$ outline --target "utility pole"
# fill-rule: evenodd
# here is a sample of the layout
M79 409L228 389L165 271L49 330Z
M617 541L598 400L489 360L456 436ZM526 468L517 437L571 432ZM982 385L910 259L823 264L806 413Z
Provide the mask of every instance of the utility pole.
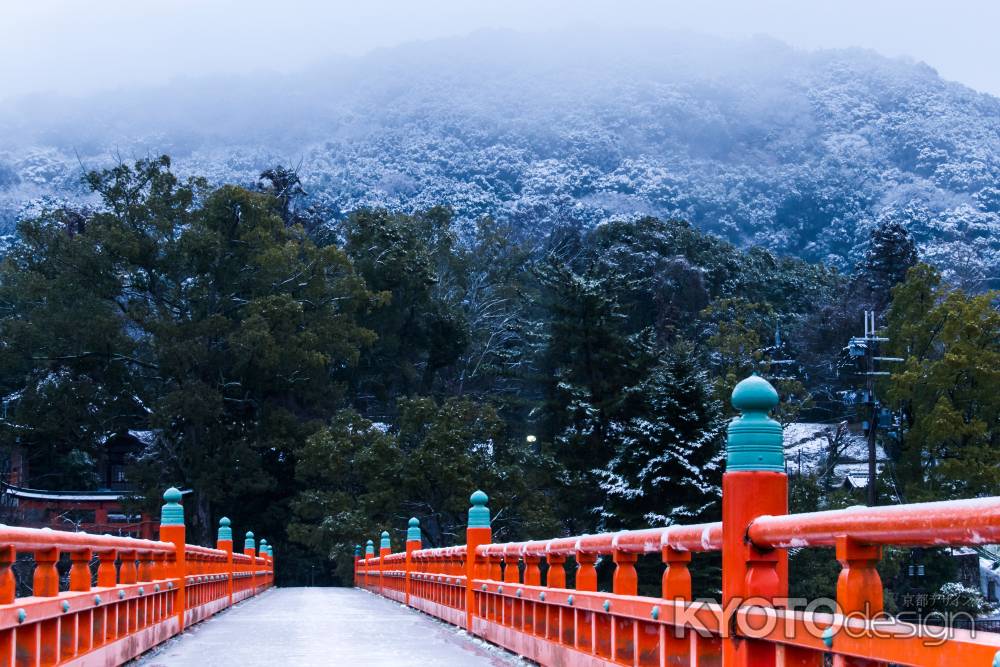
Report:
M864 404L868 407L869 425L867 434L868 454L867 506L877 505L877 433L880 415L880 404L875 393L876 378L890 376L889 371L879 371L879 362L898 362L904 360L900 358L879 356L878 352L879 344L890 341L885 337L881 337L876 334L876 312L865 310L864 315L864 337L851 337L847 349L850 356L856 358L863 357L865 382Z

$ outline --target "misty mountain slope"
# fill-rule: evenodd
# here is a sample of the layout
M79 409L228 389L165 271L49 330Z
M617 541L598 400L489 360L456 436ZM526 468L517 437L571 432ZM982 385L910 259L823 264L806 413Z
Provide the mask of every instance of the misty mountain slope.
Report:
M941 79L930 67L856 50L800 52L767 38L736 43L695 35L524 35L491 31L459 39L417 43L318 66L294 76L256 74L235 78L189 79L161 88L118 91L81 100L33 98L0 112L0 196L5 224L46 197L79 197L79 171L122 158L169 152L181 173L204 174L214 181L252 182L261 170L278 162L299 166L311 203L335 219L360 206L381 206L408 211L445 203L466 221L486 214L511 219L539 234L564 220L595 224L609 217L643 214L683 218L734 241L850 267L871 226L886 218L906 221L925 256L968 285L992 284L1000 257L1000 100Z

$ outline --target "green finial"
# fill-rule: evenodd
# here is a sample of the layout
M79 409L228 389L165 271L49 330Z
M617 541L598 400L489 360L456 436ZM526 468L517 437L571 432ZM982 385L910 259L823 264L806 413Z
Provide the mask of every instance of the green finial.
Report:
M362 554L362 548L360 544L356 544L355 547L354 554L355 558L359 558Z
M184 525L184 520L183 507L179 504L182 496L181 493L176 487L170 487L164 492L163 497L165 503L162 507L161 512L161 525Z
M264 555L267 553L268 545L266 538L261 538L258 543L258 555Z
M743 414L731 421L728 430L727 453L727 471L784 471L784 463L782 429L779 423L769 418L768 412L779 404L779 395L770 383L755 374L737 384L732 394L731 404Z
M391 549L390 536L387 530L381 533L380 545L380 549Z
M223 517L219 520L218 537L217 536L218 541L232 541L233 538L230 519Z
M476 490L470 497L471 506L468 513L468 527L490 527L490 515L488 507L486 505L488 501L488 497L482 490Z
M255 550L256 546L255 544L254 533L251 531L247 531L245 535L244 550Z
M368 557L374 556L374 544L373 540L368 540L366 544L365 554L367 558Z
M415 516L408 521L407 538L406 536L407 541L421 541L422 538L419 521Z

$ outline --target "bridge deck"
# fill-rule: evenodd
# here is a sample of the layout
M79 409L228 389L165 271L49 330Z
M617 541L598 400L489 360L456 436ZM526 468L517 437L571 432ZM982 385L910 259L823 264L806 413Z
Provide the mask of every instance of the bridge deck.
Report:
M493 648L425 615L363 591L343 588L281 588L270 591L193 627L180 636L138 660L136 664L146 667L230 667L234 665L274 667L280 665L313 666L345 665L386 666L422 665L449 666L506 666L527 664L498 649Z

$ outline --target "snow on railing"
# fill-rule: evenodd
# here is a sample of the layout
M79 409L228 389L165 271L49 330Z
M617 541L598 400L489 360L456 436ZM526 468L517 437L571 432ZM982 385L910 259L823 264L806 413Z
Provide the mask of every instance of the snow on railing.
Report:
M877 569L883 546L967 546L1000 542L1000 497L787 515L787 482L781 457L781 428L766 415L777 403L777 394L765 380L753 376L736 387L732 402L743 414L730 425L722 499L723 522L493 544L486 495L477 491L471 498L466 545L423 550L418 519L410 519L405 551L392 554L388 532L383 532L378 556L370 539L364 556L355 548L355 585L418 609L543 665L722 665L726 667L823 666L899 665L944 667L1000 665L1000 635L898 621L883 612L883 588ZM787 548L834 547L841 567L834 601L789 600ZM722 598L717 601L693 600L690 567L692 552L722 552ZM665 565L658 596L639 595L637 560L657 553ZM615 564L610 591L599 591L596 564L604 556ZM572 589L566 584L569 558L575 563Z
M158 541L54 530L0 526L0 665L121 665L197 622L241 600L264 591L273 584L273 552L263 540L258 552L250 532L244 553L234 555L230 520L221 519L216 549L185 544L186 532L179 490L171 488L165 493ZM17 598L14 565L18 555L33 555L31 596ZM68 580L62 584L56 564L65 553L71 561ZM96 558L96 572L90 564Z

